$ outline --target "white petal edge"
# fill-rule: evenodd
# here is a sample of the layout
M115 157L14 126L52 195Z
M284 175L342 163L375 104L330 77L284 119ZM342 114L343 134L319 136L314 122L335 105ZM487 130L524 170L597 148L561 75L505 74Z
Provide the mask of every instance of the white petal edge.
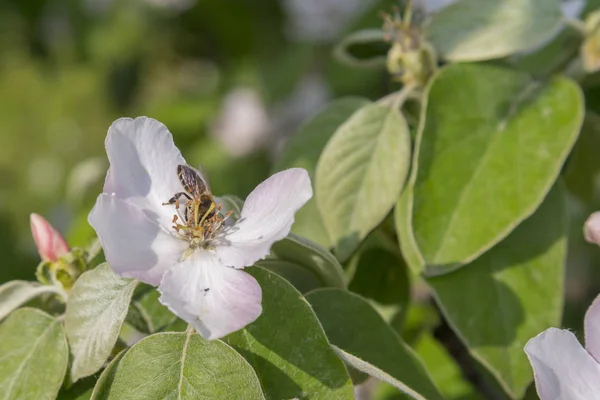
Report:
M102 244L106 259L115 273L124 277L135 278L152 285L156 286L160 283L163 273L179 261L188 245L186 242L171 235L154 222L142 211L123 200L107 194L100 194L88 218L89 223L95 230Z
M145 117L139 117L135 119L127 118L121 118L115 121L109 128L105 145L110 164L105 183L104 192L113 194L118 198L123 199L141 209L152 219L157 221L165 227L169 227L175 211L172 206L163 206L174 194L183 190L177 175L177 165L186 163L175 145L171 134L165 125L153 119Z
M241 212L240 219L231 227L225 230L223 235L215 241L215 250L219 259L223 264L236 268L241 268L252 265L269 254L272 244L288 235L294 220L294 214L311 198L313 193L309 176L306 170L299 168L292 168L275 174L257 186L247 198Z
M597 362L600 362L600 294L592 303L586 312L584 322L585 345L588 352L594 357Z
M252 276L243 271L228 267L221 264L214 253L210 251L198 250L193 253L184 261L166 272L158 289L161 294L160 302L171 310L175 314L193 326L202 337L209 340L217 339L241 329L258 318L262 311L261 301L262 297L261 287Z
M574 334L569 331L555 328L549 328L534 338L530 339L524 349L533 368L537 392L541 400L586 400L600 398L600 366L588 352L581 346Z
M593 244L600 245L600 212L598 211L593 213L589 216L584 224L584 236L586 241Z

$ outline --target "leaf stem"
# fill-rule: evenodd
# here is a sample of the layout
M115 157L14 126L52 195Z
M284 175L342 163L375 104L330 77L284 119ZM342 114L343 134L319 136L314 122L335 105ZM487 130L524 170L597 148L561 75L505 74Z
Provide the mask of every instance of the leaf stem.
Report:
M417 88L417 84L406 84L398 91L390 94L378 100L378 103L389 106L396 109L399 109L403 106L407 99L411 98L420 99L420 95L416 93L415 89Z

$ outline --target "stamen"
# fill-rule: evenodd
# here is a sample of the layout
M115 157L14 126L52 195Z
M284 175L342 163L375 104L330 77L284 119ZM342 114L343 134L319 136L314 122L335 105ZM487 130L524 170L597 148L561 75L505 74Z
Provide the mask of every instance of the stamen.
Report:
M201 210L202 205L200 201L190 199L184 203L179 203L179 198L175 197L165 205L175 205L176 214L173 215L172 228L181 238L189 243L191 249L199 247L207 248L211 242L222 227L227 219L232 215L233 211L228 211L224 216L221 214L222 204L211 203L207 210ZM181 220L181 223L177 222Z

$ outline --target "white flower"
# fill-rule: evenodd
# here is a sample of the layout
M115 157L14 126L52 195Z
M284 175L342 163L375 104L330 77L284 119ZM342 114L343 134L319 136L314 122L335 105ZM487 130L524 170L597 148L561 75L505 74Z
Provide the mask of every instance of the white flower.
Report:
M584 323L585 343L585 349L578 341L574 334L569 331L555 328L550 328L529 341L524 348L533 367L537 392L541 400L581 400L600 399L600 295L587 310Z
M306 171L302 169L291 169L275 174L256 187L246 200L239 219L235 224L224 224L224 213L207 214L208 218L196 220L193 215L194 204L186 205L187 199L183 196L178 208L173 204L164 205L178 193L185 192L177 173L179 165L186 165L167 128L162 124L150 118L141 117L134 120L128 118L118 119L110 128L105 142L110 165L104 188L89 216L89 221L101 240L106 258L114 271L121 276L135 278L158 287L161 294L160 301L177 315L189 323L206 339L215 339L242 328L256 319L261 313L261 289L256 280L241 269L265 257L273 243L287 236L293 222L295 213L312 195L311 183Z

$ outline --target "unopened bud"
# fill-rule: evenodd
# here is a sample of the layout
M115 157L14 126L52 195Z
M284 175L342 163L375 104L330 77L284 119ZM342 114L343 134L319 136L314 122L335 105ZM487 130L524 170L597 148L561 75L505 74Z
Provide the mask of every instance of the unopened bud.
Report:
M48 221L39 215L31 213L30 218L30 222L32 234L40 256L45 261L57 261L62 256L69 252L69 248L66 242L60 233L53 228Z
M595 244L600 245L600 212L594 212L589 216L584 225L584 232L585 240L591 243Z
M400 44L394 44L388 53L387 64L387 68L393 78L401 82L405 85L409 85L424 86L434 73L437 67L437 62L435 54L433 50L427 43L423 42L418 49L406 51Z
M584 69L588 73L592 73L600 70L600 9L589 14L585 22L585 39L581 47L581 57Z
M425 39L420 25L414 23L411 15L412 11L409 2L405 11L405 15L401 18L397 11L394 16L384 14L384 23L383 28L385 40L392 43L387 55L387 68L391 76L405 85L418 86L424 86L434 73L437 67L437 57L433 48Z

